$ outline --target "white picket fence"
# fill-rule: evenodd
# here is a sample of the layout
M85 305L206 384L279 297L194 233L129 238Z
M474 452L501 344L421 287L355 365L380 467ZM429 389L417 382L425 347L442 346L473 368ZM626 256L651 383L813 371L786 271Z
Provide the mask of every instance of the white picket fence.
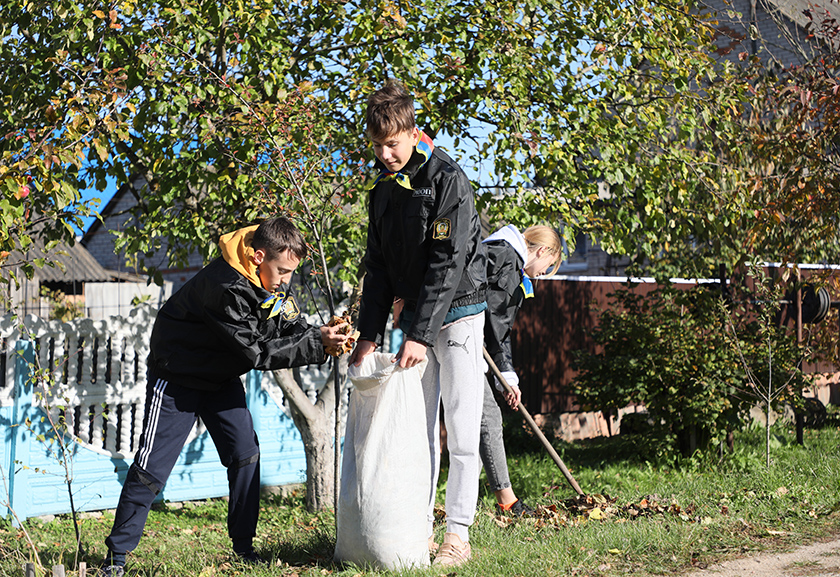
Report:
M0 398L0 406L12 404L13 363L15 342L21 337L35 342L35 369L43 375L35 381L34 399L40 407L50 407L52 419L65 418L68 431L92 450L118 458L130 458L138 444L143 414L148 346L154 311L149 307L137 307L128 317L112 317L107 320L82 319L66 323L46 320L30 315L22 319L7 316L0 319L0 335L5 345L6 379Z

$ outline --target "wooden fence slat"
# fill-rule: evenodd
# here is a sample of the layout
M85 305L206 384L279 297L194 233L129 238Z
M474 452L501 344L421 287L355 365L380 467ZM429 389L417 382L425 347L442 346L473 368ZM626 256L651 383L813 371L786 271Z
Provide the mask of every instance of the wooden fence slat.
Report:
M134 451L134 443L131 437L132 425L132 404L122 404L118 406L119 416L119 449L121 454L127 454Z
M51 370L49 359L52 338L47 336L43 336L35 340L38 345L36 352L37 359L36 364L36 368L46 371ZM41 384L39 383L39 389Z
M51 369L53 372L53 379L55 384L61 384L66 382L64 375L67 361L66 352L66 334L63 332L59 332L53 336L54 348L54 363Z
M82 442L91 444L90 431L90 420L89 407L84 405L80 406L78 422L79 435L78 435Z
M70 406L66 407L63 413L68 433L75 438L77 437L76 432L75 434L77 424L76 423L76 419L74 407Z
M110 384L121 382L123 378L123 369L122 359L124 348L124 339L122 334L113 334L110 339L111 344L110 359Z
M113 453L117 453L118 435L118 422L120 409L120 405L114 404L109 404L107 407L107 419L104 419L105 437L105 450Z
M108 366L111 360L108 355L108 335L103 333L97 334L96 343L97 341L96 358L96 366L91 368L95 370L92 376L92 380L96 382L97 386L101 387L105 387L105 378Z
M91 407L93 412L92 425L92 437L90 442L95 448L103 448L103 427L104 421L103 412L103 408L99 403Z
M92 382L94 378L94 373L95 367L92 359L97 341L95 335L91 333L86 333L84 340L81 357L81 375L79 383L82 387L87 388Z
M77 383L78 366L79 360L78 358L79 344L81 337L78 335L74 334L67 337L66 342L65 349L67 356L67 362L68 382Z
M123 387L131 389L137 384L137 376L134 371L134 368L136 356L136 350L135 346L129 346L127 342L122 348L122 352L125 358L122 366L120 379L123 385ZM145 375L140 376L145 378Z

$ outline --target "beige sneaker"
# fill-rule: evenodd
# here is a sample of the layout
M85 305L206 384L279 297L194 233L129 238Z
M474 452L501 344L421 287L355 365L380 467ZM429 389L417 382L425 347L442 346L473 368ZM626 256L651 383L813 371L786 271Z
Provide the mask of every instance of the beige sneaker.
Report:
M469 542L464 543L456 533L445 533L443 542L438 551L432 565L443 566L458 566L463 564L471 558L471 547Z
M435 555L438 550L440 546L436 543L433 535L428 538L428 548L429 552L431 555Z

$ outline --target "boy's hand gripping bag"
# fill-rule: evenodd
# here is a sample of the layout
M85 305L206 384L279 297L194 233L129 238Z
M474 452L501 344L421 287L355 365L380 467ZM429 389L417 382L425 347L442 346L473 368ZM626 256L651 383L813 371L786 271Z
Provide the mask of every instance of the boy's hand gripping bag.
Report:
M431 489L431 463L421 379L427 361L408 369L402 369L392 361L393 354L373 353L363 359L359 367L350 366L348 374L355 388L351 395L345 436L337 517L335 560L388 569L429 566L427 523L426 517Z

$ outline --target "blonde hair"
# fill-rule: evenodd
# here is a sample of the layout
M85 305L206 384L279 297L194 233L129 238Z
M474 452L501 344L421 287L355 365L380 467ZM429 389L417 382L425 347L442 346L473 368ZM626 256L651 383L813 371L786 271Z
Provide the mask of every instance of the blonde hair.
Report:
M554 274L561 264L562 250L562 244L561 239L556 230L550 227L542 225L536 225L528 228L522 233L529 250L544 247L548 249L550 253L555 255L555 259L545 274L550 275Z
M414 99L400 82L390 78L382 88L370 95L366 115L366 133L372 139L383 139L407 131L411 131L415 126Z

